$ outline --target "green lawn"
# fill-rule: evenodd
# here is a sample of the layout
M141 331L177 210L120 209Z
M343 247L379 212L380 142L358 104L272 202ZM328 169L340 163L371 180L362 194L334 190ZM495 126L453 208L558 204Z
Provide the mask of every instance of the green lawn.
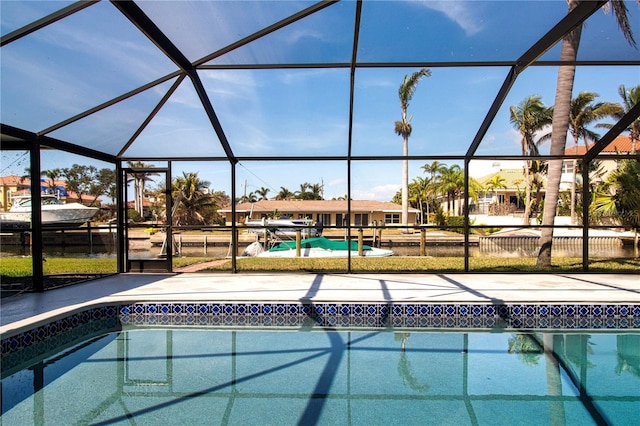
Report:
M464 272L464 260L460 257L388 257L386 258L351 258L352 272ZM347 268L347 259L321 258L280 259L276 258L238 258L236 263L238 271L294 272L298 271L319 272L345 272ZM582 262L580 258L556 258L553 262L553 269L546 271L535 267L536 258L469 258L470 272L581 272ZM45 275L64 274L107 274L116 272L116 260L109 258L48 258L43 267ZM589 270L593 272L626 273L640 272L640 259L590 259ZM23 277L31 275L31 259L24 257L1 257L0 262L0 277ZM188 257L175 257L173 268L215 260L211 258ZM231 260L222 264L203 271L229 271L231 267Z

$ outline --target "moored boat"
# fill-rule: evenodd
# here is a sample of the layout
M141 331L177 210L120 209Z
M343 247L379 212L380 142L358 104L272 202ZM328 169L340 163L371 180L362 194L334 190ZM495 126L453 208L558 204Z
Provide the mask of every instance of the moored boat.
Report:
M330 240L324 237L315 237L313 238L303 239L300 244L300 257L323 258L347 258L349 254L353 257L359 257L358 245L356 241L349 241L342 240L338 241ZM288 258L297 257L295 241L279 242L267 251L259 242L255 242L248 246L243 255L248 256L279 258ZM385 257L392 256L393 252L390 250L375 248L367 245L362 245L362 256L367 257Z
M92 219L98 211L98 207L89 207L79 203L64 203L53 195L42 195L41 200L42 225L45 227L66 227L71 228L78 227ZM22 229L31 227L31 196L19 196L12 199L12 205L9 211L0 213L0 226L3 229Z
M275 219L263 218L259 220L246 220L244 224L250 228L250 232L258 233L267 232L278 235L285 236L295 236L297 231L301 231L303 237L313 237L321 235L322 229L319 224L309 219L292 219L288 217L280 217L282 218Z

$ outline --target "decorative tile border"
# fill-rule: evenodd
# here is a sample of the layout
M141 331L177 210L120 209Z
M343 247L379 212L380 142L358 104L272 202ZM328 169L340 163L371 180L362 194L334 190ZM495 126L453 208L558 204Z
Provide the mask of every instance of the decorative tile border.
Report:
M640 329L640 304L508 304L502 305L480 304L368 303L314 303L310 302L264 303L183 302L177 303L160 302L156 303L136 303L97 307L78 312L16 335L1 340L2 366L8 365L12 359L11 354L28 349L30 355L42 354L85 336L99 332L96 327L118 329L123 326L200 326L223 327L320 327L343 328L392 328L459 329L481 330L499 327L505 330L537 329L541 330L568 329Z
M315 303L138 303L120 306L120 319L122 324L139 326L152 325L188 325L246 327L294 327L307 326L330 327L365 327L369 328L396 327L488 329L498 327L509 329L533 328L538 329L619 329L640 328L640 305L622 304L510 304L501 305L481 304L451 304Z

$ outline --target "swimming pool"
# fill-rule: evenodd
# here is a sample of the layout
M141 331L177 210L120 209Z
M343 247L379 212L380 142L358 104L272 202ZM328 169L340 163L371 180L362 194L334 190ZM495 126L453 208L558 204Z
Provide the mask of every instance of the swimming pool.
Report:
M640 424L640 335L632 332L530 332L441 331L416 328L350 329L319 327L253 327L147 326L129 326L106 333L88 329L84 331L95 335L44 356L2 380L2 424L51 424L319 424L440 424Z

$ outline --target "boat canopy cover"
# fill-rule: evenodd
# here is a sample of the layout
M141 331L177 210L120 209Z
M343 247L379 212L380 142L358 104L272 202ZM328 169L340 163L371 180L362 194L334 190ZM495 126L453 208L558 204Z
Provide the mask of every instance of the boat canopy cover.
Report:
M335 251L341 250L345 251L348 250L349 242L345 240L330 240L324 237L316 237L314 238L303 239L301 242L301 248L305 249L308 248L318 248ZM278 244L269 250L270 252L292 250L296 248L296 241L286 241ZM357 241L350 241L350 246L352 251L358 251L358 246ZM364 245L363 250L371 250L372 247Z

